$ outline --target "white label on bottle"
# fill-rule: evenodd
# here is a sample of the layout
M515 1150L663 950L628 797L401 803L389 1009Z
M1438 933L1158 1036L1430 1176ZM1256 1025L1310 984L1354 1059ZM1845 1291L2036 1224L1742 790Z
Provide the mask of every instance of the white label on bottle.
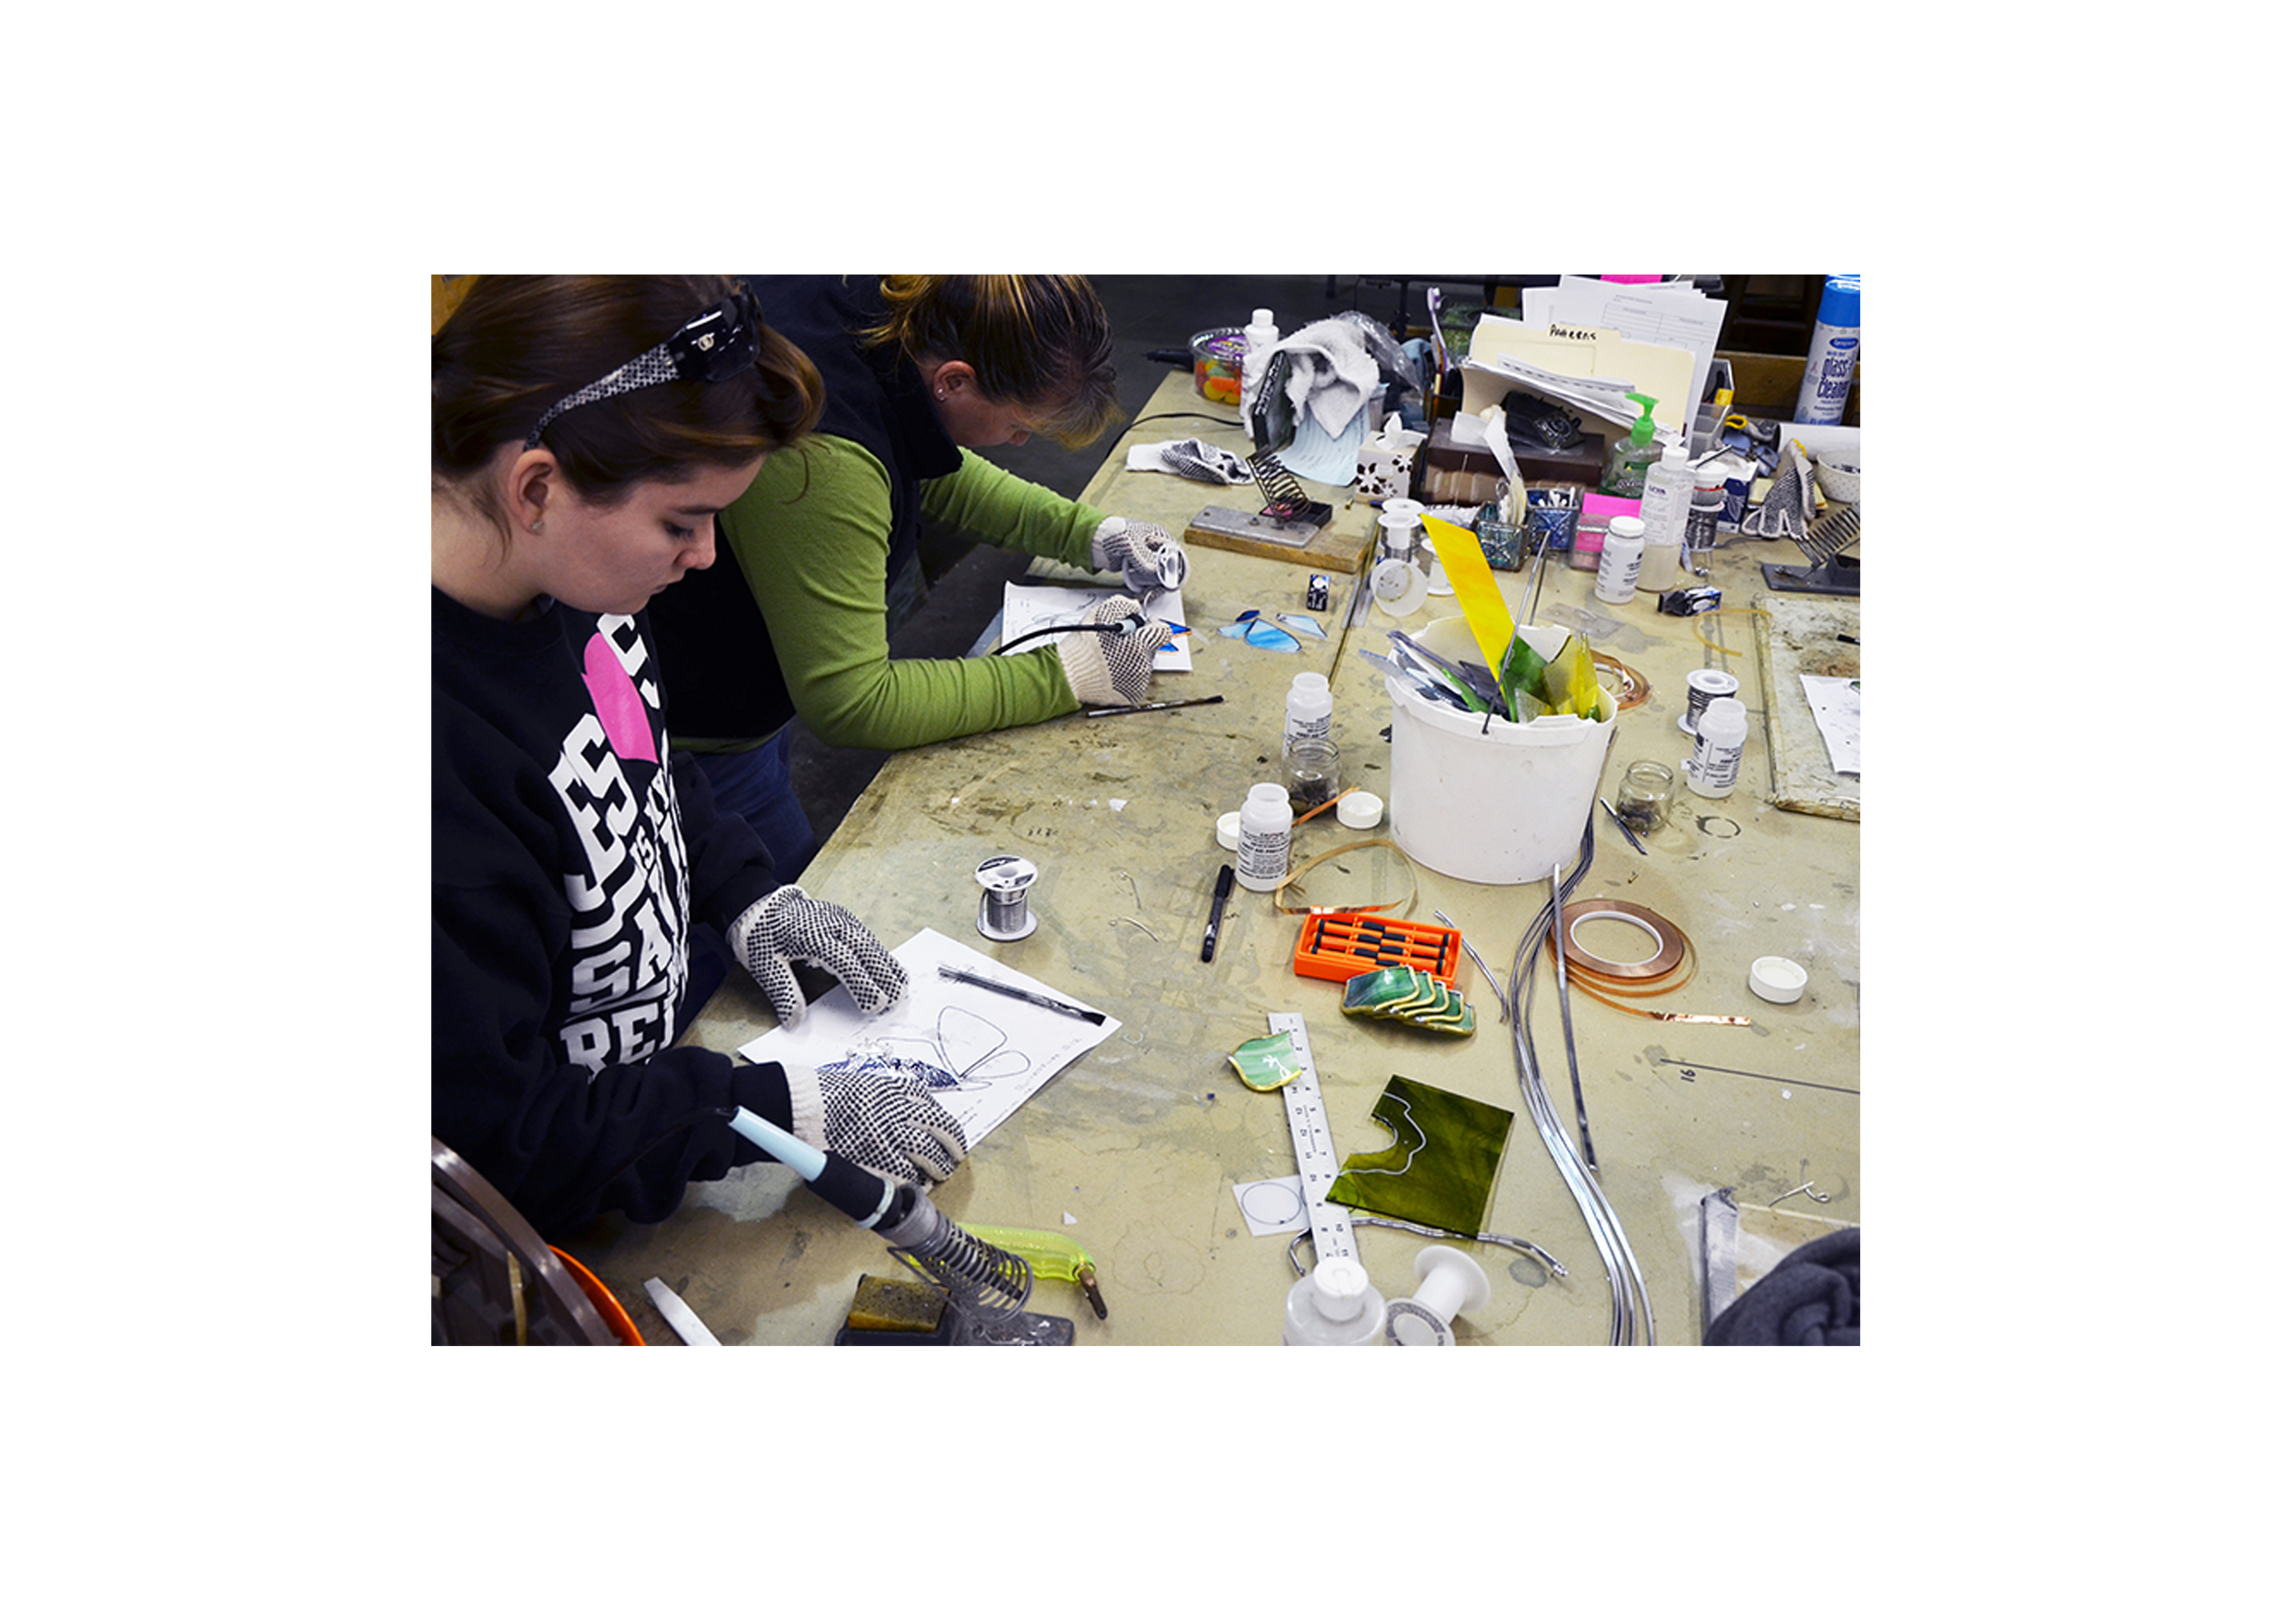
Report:
M1291 716L1287 719L1283 742L1290 743L1299 739L1307 738L1323 740L1331 739L1331 717L1329 714L1314 718L1298 718Z
M1283 828L1268 833L1243 830L1237 852L1236 875L1243 883L1251 883L1252 889L1266 889L1286 875L1291 831Z
M1728 745L1712 744L1704 735L1696 741L1693 757L1688 766L1688 774L1696 788L1706 790L1729 790L1736 782L1744 752L1744 744Z

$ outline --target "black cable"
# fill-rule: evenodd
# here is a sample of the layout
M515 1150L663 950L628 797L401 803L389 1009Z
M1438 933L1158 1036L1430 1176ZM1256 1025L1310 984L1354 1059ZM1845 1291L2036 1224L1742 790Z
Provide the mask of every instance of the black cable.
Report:
M1223 426L1238 427L1244 426L1240 420L1226 418L1203 411L1170 411L1147 415L1128 421L1130 428L1138 424L1173 417L1197 418L1215 423Z
M1045 626L1009 640L989 652L994 655L1001 654L1009 649L1040 638L1071 631L1091 630L1124 636L1140 630L1147 624L1147 616L1132 613L1109 622L1084 622Z

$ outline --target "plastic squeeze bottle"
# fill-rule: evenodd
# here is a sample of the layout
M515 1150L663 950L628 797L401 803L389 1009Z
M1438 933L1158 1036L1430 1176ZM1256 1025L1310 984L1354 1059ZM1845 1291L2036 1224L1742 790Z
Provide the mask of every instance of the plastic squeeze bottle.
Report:
M1679 574L1686 522L1688 517L1693 487L1693 475L1688 448L1680 443L1668 446L1646 476L1641 513L1645 527L1644 550L1636 585L1641 590L1662 592L1672 590Z
M1243 329L1243 342L1240 406L1243 426L1251 419L1255 399L1270 351L1279 343L1280 334L1271 310L1259 307L1252 312L1252 319Z
M1626 437L1616 441L1609 455L1600 491L1606 495L1641 499L1648 470L1661 454L1654 443L1656 427L1651 413L1656 399L1632 392L1625 398L1639 402L1643 412Z

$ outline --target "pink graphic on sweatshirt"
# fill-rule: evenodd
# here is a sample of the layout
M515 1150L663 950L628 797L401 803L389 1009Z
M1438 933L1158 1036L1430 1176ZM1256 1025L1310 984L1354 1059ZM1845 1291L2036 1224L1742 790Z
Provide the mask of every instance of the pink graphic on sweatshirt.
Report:
M614 646L600 631L590 639L584 652L584 677L608 740L620 759L657 763L658 758L647 710Z

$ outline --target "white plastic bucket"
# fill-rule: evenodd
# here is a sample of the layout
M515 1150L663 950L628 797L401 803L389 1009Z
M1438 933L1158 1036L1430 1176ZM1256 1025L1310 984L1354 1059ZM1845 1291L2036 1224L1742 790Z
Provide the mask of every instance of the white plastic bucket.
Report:
M1389 814L1394 840L1409 857L1444 875L1480 883L1512 884L1550 880L1553 867L1571 860L1578 847L1613 735L1617 706L1610 692L1600 687L1598 718L1545 717L1521 725L1434 703L1387 676L1385 685L1393 703ZM1417 640L1443 658L1484 662L1464 617L1434 621ZM1529 628L1561 639L1561 628Z

